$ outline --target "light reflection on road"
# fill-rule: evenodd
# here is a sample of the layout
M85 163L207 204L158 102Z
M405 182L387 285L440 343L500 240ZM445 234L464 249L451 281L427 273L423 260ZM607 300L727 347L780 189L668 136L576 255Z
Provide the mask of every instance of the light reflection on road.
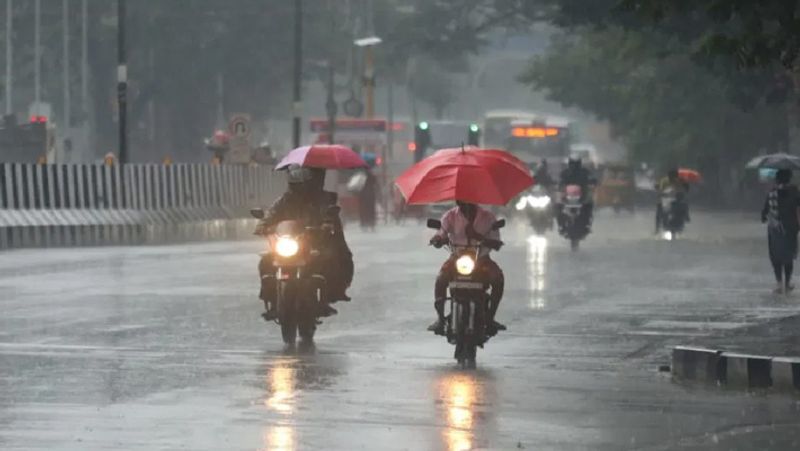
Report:
M278 360L275 365L270 367L266 376L267 391L270 395L264 402L266 407L286 417L286 420L280 420L275 424L267 426L263 434L264 446L263 451L291 451L295 449L295 431L291 423L291 416L295 408L295 399L297 370L295 361L291 359Z
M294 435L294 427L283 425L275 425L267 428L264 434L264 451L291 451L295 450Z
M280 361L273 367L271 367L267 376L267 384L270 395L265 402L266 406L278 412L285 414L291 414L294 409L294 403L296 368L292 367L289 361Z
M447 451L465 451L473 448L475 413L474 409L476 404L477 390L476 381L472 375L458 374L449 374L440 383L440 396L444 407L447 426L444 432L444 439Z
M530 308L538 310L546 307L546 301L544 296L547 253L547 248L548 242L546 237L533 235L527 238L528 246L527 256L530 300Z

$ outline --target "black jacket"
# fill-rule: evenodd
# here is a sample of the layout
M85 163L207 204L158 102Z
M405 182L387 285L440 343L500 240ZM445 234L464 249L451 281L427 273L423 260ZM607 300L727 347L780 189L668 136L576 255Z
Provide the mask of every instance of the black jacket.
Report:
M798 222L797 211L800 206L800 194L797 187L793 185L781 185L772 189L768 194L762 209L762 221L765 222L770 218L780 223L788 231L796 232L800 227Z
M273 204L266 213L264 219L261 220L259 225L267 229L272 227L282 221L289 220L299 220L303 221L310 226L320 226L326 219L331 220L334 218L328 217L328 209L337 204L338 196L335 192L321 191L311 194L289 191L287 191L278 199ZM337 214L335 223L341 224Z

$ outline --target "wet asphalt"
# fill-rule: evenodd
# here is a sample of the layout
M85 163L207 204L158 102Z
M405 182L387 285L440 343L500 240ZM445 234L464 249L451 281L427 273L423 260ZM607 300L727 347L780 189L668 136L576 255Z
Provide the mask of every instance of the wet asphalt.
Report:
M409 450L530 449L540 450L797 449L800 445L800 398L784 394L747 393L713 387L676 384L657 367L668 362L670 345L731 340L731 346L747 347L755 327L800 314L800 296L773 296L762 226L754 215L696 213L683 238L670 242L652 236L650 212L633 215L599 212L594 232L574 254L559 236L534 237L523 222L510 223L503 233L507 246L495 256L506 273L507 291L498 318L510 328L479 351L477 371L457 371L449 344L424 330L433 319L432 284L445 253L426 246L429 231L414 222L383 227L373 234L347 229L358 267L350 304L337 304L340 313L320 326L314 346L284 349L277 326L262 321L255 264L264 245L260 240L171 246L20 250L0 254L0 449L102 450L323 450Z

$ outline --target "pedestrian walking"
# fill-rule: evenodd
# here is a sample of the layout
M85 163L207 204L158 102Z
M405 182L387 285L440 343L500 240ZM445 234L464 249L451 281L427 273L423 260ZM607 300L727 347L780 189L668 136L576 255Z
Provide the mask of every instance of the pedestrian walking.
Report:
M798 229L800 229L800 198L797 187L791 183L792 171L788 169L779 169L775 176L775 184L768 194L762 210L762 222L767 224L769 257L772 264L777 285L775 293L789 293L794 287L791 282L794 262L797 256L798 238Z

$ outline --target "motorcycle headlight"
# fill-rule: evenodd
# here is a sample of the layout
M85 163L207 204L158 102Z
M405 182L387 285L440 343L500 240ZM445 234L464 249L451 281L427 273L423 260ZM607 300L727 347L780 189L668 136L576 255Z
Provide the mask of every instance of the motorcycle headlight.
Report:
M474 271L475 265L475 260L471 256L467 255L463 255L457 259L456 264L456 268L458 273L462 275L470 275Z
M526 206L528 201L527 200L527 196L522 196L515 205L516 210L520 211L524 209L525 209Z
M275 250L278 255L282 257L291 257L297 254L299 250L299 244L297 240L291 237L287 236L281 236L276 240Z
M541 209L547 207L551 202L550 196L529 196L528 202L530 203L533 208Z

